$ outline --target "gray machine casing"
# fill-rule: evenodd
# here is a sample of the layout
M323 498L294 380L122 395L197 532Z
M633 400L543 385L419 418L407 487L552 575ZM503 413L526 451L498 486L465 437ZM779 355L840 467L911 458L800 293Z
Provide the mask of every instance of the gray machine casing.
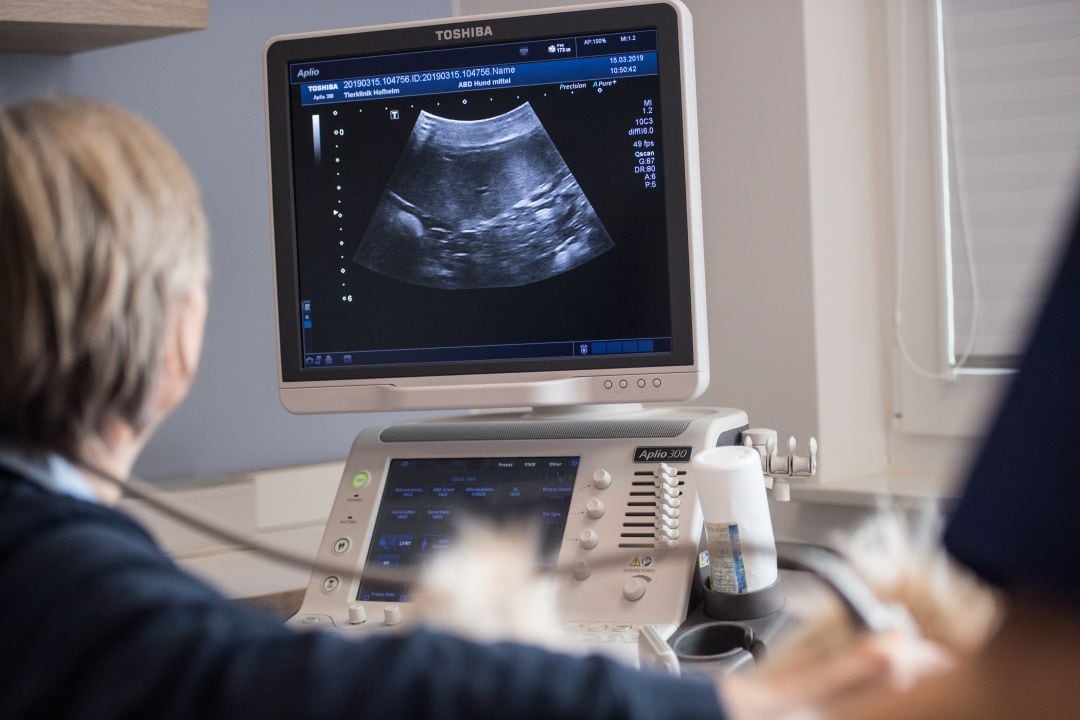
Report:
M580 558L591 564L591 574L579 581L568 572L560 576L558 595L562 617L587 647L602 644L636 647L638 627L656 624L666 637L686 618L692 578L696 577L702 522L689 460L693 454L720 444L735 444L748 421L745 412L733 409L685 407L626 411L616 414L538 417L531 414L495 414L440 418L365 430L358 435L351 450L318 553L318 561L352 569L352 577L313 572L300 610L289 623L308 626L329 626L356 636L389 629L383 619L387 604L400 607L404 627L419 620L409 603L364 602L367 622L349 625L349 604L355 604L390 463L394 459L577 456L580 460L556 567L569 569ZM660 514L656 474L662 461L679 470L681 499L677 544L673 546L640 535L644 524ZM636 601L624 598L624 583L637 576L646 582L645 594ZM601 500L606 510L600 518L589 517L585 506L593 497ZM594 548L586 549L579 538L590 528L600 537ZM599 488L594 479L605 471L611 475L610 486ZM364 471L371 477L365 486L354 487L353 478Z

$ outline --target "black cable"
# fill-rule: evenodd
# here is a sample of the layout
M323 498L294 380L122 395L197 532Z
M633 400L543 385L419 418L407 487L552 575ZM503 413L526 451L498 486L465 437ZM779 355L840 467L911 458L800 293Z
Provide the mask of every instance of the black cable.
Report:
M237 532L205 518L160 497L160 492L144 481L132 476L124 480L97 466L80 459L73 462L111 485L115 486L165 516L201 533L254 552L276 562L301 569L349 579L362 579L375 582L400 583L415 580L417 569L396 569L379 566L360 568L342 564L328 563L305 557L297 553L272 546L244 533ZM598 555L590 558L589 563L594 568L623 565L627 560L623 557ZM535 569L540 574L564 575L568 576L572 574L571 566L555 567L539 567Z
M820 580L837 596L859 628L874 633L883 633L904 627L903 616L895 609L888 606L878 598L865 580L860 576L843 556L825 547L809 544L786 542L776 542L779 569L804 571L812 574Z

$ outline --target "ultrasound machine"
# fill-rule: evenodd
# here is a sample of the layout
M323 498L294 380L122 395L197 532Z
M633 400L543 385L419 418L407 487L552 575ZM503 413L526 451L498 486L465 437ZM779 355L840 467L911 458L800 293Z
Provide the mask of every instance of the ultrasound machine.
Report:
M741 444L748 417L741 410L683 405L705 391L709 377L692 29L689 13L678 0L652 0L283 36L272 39L266 48L266 88L282 404L293 413L454 410L464 413L362 430L351 448L318 553L320 563L351 569L352 573L314 572L294 624L331 627L351 636L390 631L413 614L410 583L365 575L375 568L415 568L454 544L452 525L460 515L522 520L540 527L547 564L561 570L560 611L584 645L633 660L642 628L666 638L687 618L702 557L702 524L690 457L716 445Z

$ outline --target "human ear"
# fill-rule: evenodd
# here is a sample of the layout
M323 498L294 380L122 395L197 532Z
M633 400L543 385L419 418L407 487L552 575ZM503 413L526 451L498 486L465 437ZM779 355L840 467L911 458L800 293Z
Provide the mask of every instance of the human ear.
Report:
M197 370L202 348L206 318L208 306L207 290L201 285L188 293L184 300L185 311L179 320L178 337L178 348L182 371L186 374L190 384Z
M157 413L162 417L172 411L184 398L194 380L201 351L208 301L206 289L200 286L184 293L175 299L166 314L162 367L158 390Z

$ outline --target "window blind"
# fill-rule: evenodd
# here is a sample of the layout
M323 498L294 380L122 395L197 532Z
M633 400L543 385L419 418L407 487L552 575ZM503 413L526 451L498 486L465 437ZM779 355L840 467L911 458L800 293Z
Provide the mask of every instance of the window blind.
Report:
M953 360L964 351L972 324L973 305L963 233L970 239L978 289L978 323L967 367L1013 367L1024 344L1029 318L1041 301L1044 279L1055 259L1063 227L1077 195L1080 172L1080 3L1076 0L936 0L943 57L939 59L944 91L942 116L947 147L950 235Z

